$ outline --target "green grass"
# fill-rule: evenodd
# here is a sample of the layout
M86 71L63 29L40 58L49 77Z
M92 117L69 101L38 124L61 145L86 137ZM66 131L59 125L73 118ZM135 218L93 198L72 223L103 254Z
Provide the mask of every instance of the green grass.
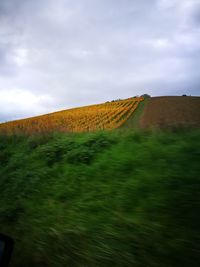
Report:
M40 136L0 136L0 231L11 236L15 239L15 249L11 266L16 267L59 267L63 266L78 267L105 267L109 266L154 267L200 266L200 255L199 251L200 237L200 167L199 163L200 149L200 130L182 130L174 129L163 131L117 131L79 134L55 134Z
M141 117L142 113L143 115L144 108L147 104L149 100L149 98L145 98L145 100L141 102L140 102L138 106L134 112L130 117L120 128L125 129L125 128L130 129L135 128L139 128L139 121Z

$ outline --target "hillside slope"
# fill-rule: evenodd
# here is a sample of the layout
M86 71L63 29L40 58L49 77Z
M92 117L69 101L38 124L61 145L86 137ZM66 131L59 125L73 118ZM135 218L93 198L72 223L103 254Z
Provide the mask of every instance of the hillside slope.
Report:
M0 228L2 232L13 237L15 241L14 253L10 267L59 267L63 266L78 267L142 267L146 266L151 267L200 267L200 261L199 247L200 241L200 175L199 155L200 147L200 129L189 130L171 131L117 131L90 133L68 134L62 133L51 135L13 136L0 136Z
M136 98L130 98L123 100L112 101L110 102L77 108L70 109L35 117L0 124L0 133L9 134L30 134L34 133L61 132L86 132L107 129L114 129L120 127L135 111L139 103L144 100L141 96Z
M104 103L61 111L34 117L0 124L0 133L9 134L28 134L37 133L60 132L88 132L100 130L107 130L119 128L125 129L154 127L163 128L177 126L196 127L200 127L200 97L167 96L162 97L143 98L141 97L108 102Z
M172 96L167 96L163 97L154 97L150 98L148 102L145 106L144 111L141 116L139 122L139 127L159 127L161 128L171 126L181 126L196 127L200 127L200 97L196 97Z

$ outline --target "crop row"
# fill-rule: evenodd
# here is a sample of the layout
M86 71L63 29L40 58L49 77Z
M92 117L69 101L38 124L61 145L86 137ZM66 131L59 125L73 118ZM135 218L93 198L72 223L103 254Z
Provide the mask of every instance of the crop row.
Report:
M100 104L88 106L66 110L35 117L26 119L18 120L0 124L0 133L11 134L23 133L27 134L36 133L41 133L53 131L74 132L78 132L93 131L101 129L112 129L120 127L133 113L137 107L140 102L144 100L143 97L133 98Z

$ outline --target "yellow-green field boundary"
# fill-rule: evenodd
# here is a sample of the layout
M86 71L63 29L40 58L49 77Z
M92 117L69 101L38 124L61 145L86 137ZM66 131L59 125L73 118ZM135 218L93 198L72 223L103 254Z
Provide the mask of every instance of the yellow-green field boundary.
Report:
M145 100L139 103L139 104L136 110L135 111L125 123L120 127L121 129L128 128L139 128L139 122L142 115L145 107L149 101L150 98L145 98Z

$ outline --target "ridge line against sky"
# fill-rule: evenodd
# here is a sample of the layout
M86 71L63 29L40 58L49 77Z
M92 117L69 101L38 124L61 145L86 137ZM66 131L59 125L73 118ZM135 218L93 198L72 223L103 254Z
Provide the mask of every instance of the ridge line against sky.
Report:
M153 96L160 95L200 95L200 0L83 0L0 0L0 122L28 117L74 107L104 102L108 100L120 98L126 98L147 93Z

